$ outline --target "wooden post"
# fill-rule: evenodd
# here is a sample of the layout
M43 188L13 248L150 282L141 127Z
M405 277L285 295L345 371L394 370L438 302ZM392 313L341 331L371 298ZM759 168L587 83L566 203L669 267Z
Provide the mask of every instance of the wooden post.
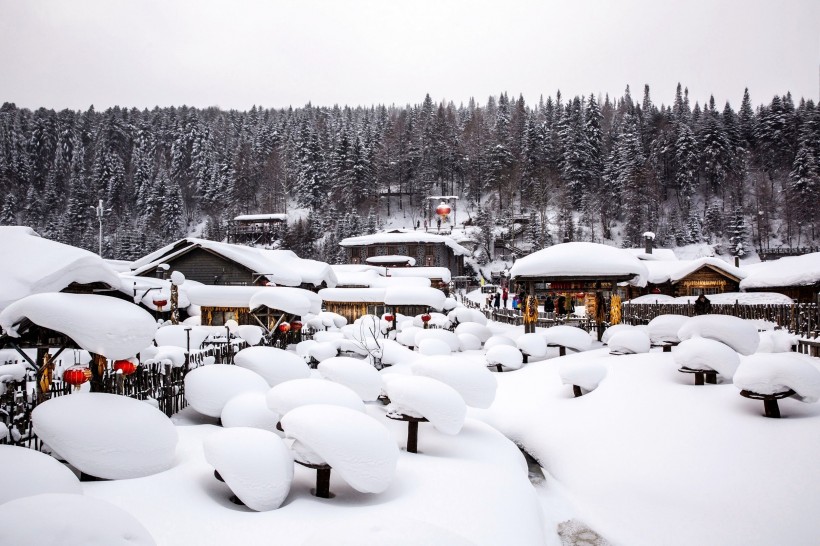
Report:
M331 470L330 466L325 468L317 468L316 492L315 496L319 498L324 498L328 499L331 498L330 491L330 478Z
M91 352L91 359L90 368L92 375L90 382L90 392L104 392L103 375L105 372L107 365L107 360L105 356Z
M407 452L412 453L417 453L418 435L418 421L412 419L408 421Z

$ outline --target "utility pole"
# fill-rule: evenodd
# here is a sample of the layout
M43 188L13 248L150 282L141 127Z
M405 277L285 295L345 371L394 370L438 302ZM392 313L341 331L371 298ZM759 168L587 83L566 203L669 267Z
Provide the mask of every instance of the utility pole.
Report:
M103 201L101 198L97 207L90 206L96 213L97 219L99 223L99 254L102 259L102 226L103 216L105 211L103 208Z

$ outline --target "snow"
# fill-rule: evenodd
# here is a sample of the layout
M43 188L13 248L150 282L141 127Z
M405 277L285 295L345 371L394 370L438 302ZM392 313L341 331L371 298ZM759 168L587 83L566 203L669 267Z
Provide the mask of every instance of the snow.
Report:
M287 438L291 438L308 448L333 468L331 470L356 490L365 493L380 493L387 490L395 476L399 452L394 439L385 427L369 415L348 408L319 404L297 407L284 415L281 422Z
M443 382L456 390L462 397L468 406L485 409L490 407L496 395L497 382L494 374L475 360L456 357L449 357L434 356L416 360L410 367L414 375L428 377Z
M288 381L271 388L267 393L266 397L268 408L277 414L283 416L293 409L304 405L315 404L331 405L335 407L344 407L360 412L364 412L364 405L360 396L352 389L339 383L317 378L307 378Z
M820 252L816 252L799 256L781 258L777 260L743 266L748 275L740 283L741 290L764 288L799 286L808 286L820 282Z
M380 256L374 256L366 258L366 262L369 264L382 264L405 263L411 266L415 266L416 262L415 258L402 255L384 255Z
M221 425L226 428L245 427L260 429L276 433L276 426L280 417L269 409L266 402L266 393L252 391L239 394L230 399L224 406L221 413Z
M165 300L170 303L171 297L171 287L172 283L168 280L130 275L130 273L119 273L120 282L117 287L119 291L133 299L134 303L140 304L152 311L158 311L157 306L152 302L156 300ZM187 295L186 288L201 284L190 280L186 285L178 290L178 308L188 310L190 315L191 303ZM167 302L163 310L168 311ZM176 273L182 274L175 271L172 276Z
M547 342L543 335L536 333L527 333L520 336L515 340L516 346L520 351L522 353L535 358L543 358L547 352ZM488 355L491 353L488 350Z
M689 318L678 331L678 339L685 340L697 336L712 339L726 344L742 355L750 355L757 350L760 338L754 323L740 318L726 315L704 315Z
M757 349L757 353L768 353L789 352L797 343L797 336L789 333L783 330L764 331L759 333L760 339L760 343Z
M481 340L476 336L472 334L466 333L468 334L457 334L459 340L460 346L461 351L481 350Z
M513 370L520 369L523 363L523 356L522 351L518 347L506 345L495 345L486 351L486 360L488 365L501 365L506 368ZM543 345L543 353L529 356L542 357L546 354L546 346L541 337L541 342ZM535 346L534 340L537 338L528 338L528 342L525 346L530 345L531 340ZM535 349L541 349L540 346ZM535 334L529 334L534 336Z
M278 287L252 286L209 285L196 285L185 288L191 302L195 305L202 307L238 307L250 309L250 302L252 297L257 293L263 291L271 291Z
M385 391L390 401L387 409L389 413L407 415L413 417L424 417L438 430L443 433L454 435L459 433L464 423L466 416L466 404L459 392L452 387L438 380L429 377L417 376L404 376L392 374L385 379Z
M166 325L157 329L153 338L159 346L168 345L173 345L182 348L187 348L188 340L190 335L190 346L191 350L199 349L210 333L206 328L180 325Z
M626 324L617 324L609 327L604 331L601 340L603 344L607 344L610 338L617 333L624 332L622 331L632 330L637 327L632 325Z
M432 546L475 546L476 543L442 526L436 525L404 515L385 514L377 520L350 521L336 526L331 529L322 528L313 533L303 544L303 546L357 546L364 545L417 546L421 544Z
M440 280L445 283L449 283L451 280L451 272L447 267L424 266L425 267L394 268L390 270L389 275L394 278L417 277L422 277L428 279L435 279Z
M796 393L795 398L803 402L810 403L817 402L820 397L820 370L815 358L791 352L787 353L760 353L743 357L733 379L734 384L738 389L745 390L760 394L774 394L793 389Z
M559 244L543 249L517 260L509 271L512 279L528 277L562 278L583 277L627 277L634 286L646 286L648 271L643 262L624 250L610 246L586 242L571 242Z
M413 345L417 347L421 344L422 340L429 339L434 339L439 340L447 344L452 352L458 352L460 349L460 342L456 334L447 330L439 329L421 329L415 333L415 341Z
M4 474L3 486L0 490L0 505L18 498L47 493L82 494L82 488L78 479L66 466L58 462L55 458L35 450L23 447L8 445L0 445L0 469L4 469Z
M254 346L258 345L262 340L264 335L264 331L260 326L254 325L239 325L236 329L236 335L248 343L249 345Z
M265 379L255 372L240 366L223 364L216 364L200 367L189 372L184 379L186 398L190 406L199 413L212 417L220 417L225 404L236 395L246 392L266 392L269 387Z
M647 294L632 299L623 303L636 304L666 304L674 302L675 298L671 296L663 294Z
M513 347L516 347L516 342L512 339L504 335L499 335L497 334L490 337L484 344L484 349L488 350L493 347L499 345L505 345Z
M37 406L32 413L33 430L39 438L77 469L92 476L109 479L125 479L147 476L170 469L174 465L177 433L169 418L157 409L139 400L107 393L74 393L53 398Z
M717 371L722 376L727 379L732 379L740 363L740 357L737 352L725 344L715 340L698 337L694 337L680 343L672 352L676 365L695 370Z
M273 347L248 347L238 352L234 357L234 361L237 366L253 371L264 379L271 388L287 380L306 378L310 376L310 370L302 357L292 352Z
M473 322L466 322L464 323L460 323L455 329L455 333L459 335L462 334L471 334L479 338L480 342L483 343L487 341L492 335L492 331L486 326Z
M589 362L563 361L559 367L559 373L561 380L564 385L574 385L579 386L584 394L595 390L607 375L607 368L602 363L593 361Z
M36 325L63 333L75 341L82 349L114 359L130 358L152 342L157 326L150 314L133 304L112 297L96 295L60 293L33 294L17 301L0 312L0 327L12 337L19 337L15 326L24 318L28 318Z
M206 460L212 465L235 495L249 508L256 511L274 510L280 507L289 493L294 474L293 457L290 450L279 436L271 432L252 428L233 428L214 433L204 440L203 447Z
M689 317L671 314L656 315L647 325L648 334L652 343L656 345L660 345L666 343L675 343L680 341L678 333L681 328L689 319Z
M674 261L664 260L654 260L644 262L649 274L647 278L648 282L653 284L676 283L691 274L705 267L717 270L725 275L738 280L743 279L746 275L745 271L730 264L722 259L714 257L702 257L690 260L678 260Z
M465 307L459 307L452 310L448 315L448 317L452 323L459 322L457 323L476 322L482 325L486 325L488 321L485 315L478 310Z
M15 363L11 364L0 365L0 383L21 381L25 378L26 370L24 366L20 364Z
M16 301L31 295L41 293L59 292L73 283L83 284L102 283L114 288L120 287L120 280L116 271L97 255L88 251L43 238L30 228L21 226L0 226L0 254L6 263L14 266L5 267L0 274L0 311Z
M734 305L735 303L743 305L793 305L793 300L786 295L774 292L735 292L733 293L711 294L707 296L712 304ZM674 299L671 303L678 304L694 304L698 296L683 296Z
M326 379L343 385L351 389L364 401L375 401L381 394L383 387L382 377L368 361L349 357L335 357L322 361L317 368L320 374Z
M279 287L275 287L270 289L255 292L251 297L248 303L248 307L252 310L265 306L272 309L299 316L304 316L310 313L317 314L321 312L322 301L320 296L308 290L297 288Z
M421 231L400 229L395 229L369 235L345 238L339 242L340 246L345 247L367 246L377 244L428 243L443 244L451 248L456 256L462 255L469 256L471 252L457 243L450 237Z
M608 345L611 354L632 354L649 352L651 343L648 334L642 330L636 329L620 331L609 338Z
M588 350L591 346L592 339L588 333L582 329L572 326L560 325L545 329L543 336L548 346L562 346L579 351L583 351Z
M362 303L384 303L385 288L327 288L319 291L318 296L325 302Z
M309 354L312 358L319 362L337 356L339 351L336 342L332 341L330 342L318 342L310 347Z
M144 526L128 512L110 502L78 494L49 493L25 497L0 505L0 525L3 543L16 546L38 546L49 545L72 546L152 546L156 543Z
M416 334L422 330L422 328L414 326L408 326L402 327L396 336L396 340L403 345L410 347L414 347L416 345L415 338ZM448 346L449 349L449 343Z
M345 338L344 334L342 332L334 331L320 331L313 334L313 339L318 343L335 343Z
M442 340L433 338L427 338L419 340L418 349L419 353L426 356L441 355L450 355L452 351L450 345L446 342ZM459 343L461 347L461 340L459 337ZM480 340L478 343L480 349Z
M442 310L443 308L445 297L444 293L435 288L427 287L399 286L392 286L385 289L384 303L389 306L403 306L407 305L416 306L426 306L438 310Z
M236 216L234 219L236 221L243 221L252 222L256 221L261 222L275 220L283 222L287 222L287 214L281 213L271 213L267 214L248 214Z
M149 347L143 350L141 354L144 355L146 365L147 364L159 363L165 365L170 365L174 367L180 367L185 365L185 350L180 347L172 345L167 346Z

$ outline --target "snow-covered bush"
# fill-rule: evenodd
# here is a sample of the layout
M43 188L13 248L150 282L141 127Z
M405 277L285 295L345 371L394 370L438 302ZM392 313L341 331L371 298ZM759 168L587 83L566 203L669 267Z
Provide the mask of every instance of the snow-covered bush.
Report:
M200 367L188 373L185 378L185 395L190 406L199 413L213 417L220 417L225 404L236 395L251 391L266 392L269 388L267 381L260 375L250 370L240 366L218 364Z
M657 345L668 343L676 343L680 341L678 333L681 328L690 318L686 316L670 314L659 315L652 319L647 326L649 336L652 344Z
M740 362L740 358L737 352L726 344L710 339L696 337L681 342L672 353L676 365L694 370L716 371L722 376L728 379L733 377Z
M486 351L486 360L488 366L496 366L500 365L504 368L515 370L521 368L523 361L522 351L518 347L506 345L495 345ZM538 337L544 345L542 357L546 352L546 346L543 338ZM527 346L530 342L534 343L535 338L528 338Z
M494 400L497 386L496 378L486 367L479 363L465 358L433 356L417 360L410 366L414 375L430 377L453 387L462 397L468 406L480 408L488 408Z
M626 324L619 324L608 327L605 331L604 330L601 340L603 344L608 344L609 339L614 335L621 332L635 329L635 326L630 325Z
M760 341L760 337L755 326L752 322L736 317L724 315L702 315L689 318L678 331L678 338L682 341L697 336L719 341L729 346L742 355L750 355L756 351Z
M318 366L319 373L326 379L343 385L354 391L364 401L375 401L380 395L383 388L383 382L381 376L368 361L349 357L336 357L322 361Z
M387 408L389 413L427 419L438 430L446 434L458 434L463 426L466 415L466 404L459 392L452 387L438 380L428 377L395 375L385 376L385 391L391 402Z
M303 358L291 352L273 347L248 347L235 354L234 361L236 365L254 372L263 377L270 387L274 386L282 382L293 379L306 378L310 376L310 370Z
M547 328L542 335L548 346L561 346L578 351L587 351L591 346L592 340L589 334L582 329L572 326L560 325Z

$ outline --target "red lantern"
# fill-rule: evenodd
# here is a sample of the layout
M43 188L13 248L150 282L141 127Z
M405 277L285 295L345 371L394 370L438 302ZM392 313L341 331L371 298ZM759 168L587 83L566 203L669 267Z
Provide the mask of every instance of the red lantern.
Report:
M127 376L133 374L136 370L136 365L132 361L128 360L118 360L114 362L113 369L117 372L121 372Z
M89 368L81 366L73 366L63 371L63 381L77 388L84 383L90 380L92 376L92 372Z
M431 318L430 314L423 314L421 317L422 322L426 323L430 321L431 319Z
M442 219L449 215L452 209L451 208L447 203L441 202L437 207L435 211L438 215L442 217Z
M154 302L153 303L157 308L157 309L161 311L162 307L163 307L168 304L167 299L156 299L152 301Z
M278 327L279 331L283 333L287 333L291 328L291 325L287 322L282 322Z
M576 296L577 299L583 299L585 295L584 293L577 293Z
M293 321L290 325L292 331L297 332L301 330L303 326L301 322L299 321Z
M384 320L388 322L393 322L394 318L394 315L390 314L385 314L383 317Z

